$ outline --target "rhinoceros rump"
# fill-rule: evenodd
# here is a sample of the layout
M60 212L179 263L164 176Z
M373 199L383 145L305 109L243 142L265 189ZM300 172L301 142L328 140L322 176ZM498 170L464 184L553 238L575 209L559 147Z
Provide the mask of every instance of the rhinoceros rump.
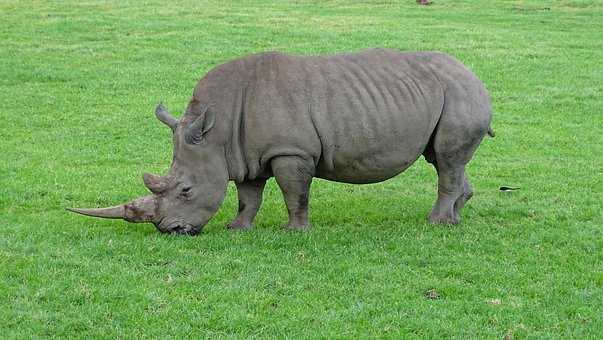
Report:
M229 179L236 183L239 201L239 213L227 227L234 229L250 228L261 203L263 189L267 179L274 176L283 193L289 215L288 229L309 228L308 215L309 188L313 177L348 183L376 183L390 178L407 169L421 154L438 172L438 197L428 220L433 223L459 223L460 211L473 192L464 169L489 128L491 117L490 99L482 82L456 59L441 53L405 53L384 49L371 49L359 53L327 56L295 56L278 53L252 55L217 66L198 82L183 118L177 120L160 104L156 110L156 117L172 129L174 148L172 165L167 176L144 174L144 183L152 194L123 205L109 208L71 210L86 215L108 218L121 218L133 222L152 222L162 232L197 234L223 202Z

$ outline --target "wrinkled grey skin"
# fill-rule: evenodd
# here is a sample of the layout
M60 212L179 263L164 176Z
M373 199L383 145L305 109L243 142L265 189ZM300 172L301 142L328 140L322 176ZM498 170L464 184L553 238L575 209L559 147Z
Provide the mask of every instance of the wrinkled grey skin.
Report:
M236 182L239 199L239 213L228 227L234 229L250 228L261 203L265 180L274 176L283 193L289 215L288 229L305 229L309 227L308 214L309 189L313 177L348 183L373 183L386 180L402 172L422 155L438 172L438 197L428 220L433 223L457 224L460 220L459 212L473 193L464 169L486 133L490 133L491 110L489 97L483 84L473 73L452 57L439 53L405 53L384 49L372 49L353 54L326 56L294 56L277 53L252 55L223 64L210 71L197 85L183 117L178 121L161 105L156 108L156 116L173 130L174 153L171 168L166 176L144 174L144 182L153 194L116 207L97 209L71 209L82 214L110 218L123 218L132 222L152 222L161 232L197 234L218 209L224 198L228 181Z

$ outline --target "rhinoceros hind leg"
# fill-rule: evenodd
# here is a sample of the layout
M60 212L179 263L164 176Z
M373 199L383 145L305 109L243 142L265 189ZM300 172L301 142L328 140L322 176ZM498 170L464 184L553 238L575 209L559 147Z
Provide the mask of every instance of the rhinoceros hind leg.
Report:
M265 185L266 179L257 179L240 183L236 183L239 204L238 213L234 220L227 225L227 229L240 230L249 229L253 227L253 221L261 205L264 187Z
M438 194L438 199L430 215L429 220L432 223L455 224L460 223L460 212L466 203L473 195L473 190L467 176L464 172L460 192L455 201L451 199L457 195L458 190L448 190L451 188L456 188L456 184L450 185L450 181L445 178L443 180L444 184L440 184L441 182L442 175L439 175ZM456 174L452 174L448 175L444 174L444 176L459 176ZM454 202L451 211L450 208L450 202ZM458 180L454 179L454 180L457 184Z
M483 85L473 77L461 77L447 80L447 87L445 95L445 104L433 135L424 154L427 160L436 166L438 174L438 198L429 217L430 222L437 223L455 224L460 222L460 210L472 195L472 189L465 173L465 167L470 161L484 136L488 132L491 118L490 100Z
M458 224L460 220L460 211L473 194L473 190L465 173L465 166L470 161L486 130L482 128L466 131L462 133L449 129L445 121L440 123L433 141L424 152L425 159L434 165L438 174L438 197L429 217L430 223L447 224Z
M464 165L462 166L452 167L444 165L439 162L437 163L438 181L438 195L437 200L429 216L429 222L436 224L458 224L460 221L460 216L457 210L453 209L457 200L462 195L464 175Z
M308 219L309 201L310 186L315 170L313 162L294 156L282 156L274 158L271 162L271 165L274 176L282 192L288 211L289 221L286 228L296 230L306 230L310 228L310 224Z
M454 205L454 209L456 213L456 214L460 214L461 209L463 208L466 203L473 195L473 189L468 179L466 172L465 172L464 176L463 187L463 192L456 201Z
M429 222L436 224L458 224L460 221L460 212L466 202L472 197L473 193L472 187L465 172L465 165L472 155L474 148L470 148L462 151L457 149L452 152L447 152L451 145L441 146L438 148L439 152L434 149L434 140L432 139L423 153L426 160L434 166L438 175L438 198L429 216Z
M423 155L427 162L433 165L438 175L438 198L430 214L428 219L430 223L439 224L454 224L458 223L460 219L458 214L458 210L454 209L453 203L455 205L454 193L456 190L456 186L454 178L450 180L451 175L440 171L435 151L433 145L433 136L423 153Z

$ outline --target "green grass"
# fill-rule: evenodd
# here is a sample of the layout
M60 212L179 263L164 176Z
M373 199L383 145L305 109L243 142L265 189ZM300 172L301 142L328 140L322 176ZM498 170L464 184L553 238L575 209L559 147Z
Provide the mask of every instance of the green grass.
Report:
M144 1L25 2L0 0L0 333L5 338L25 338L50 336L123 338L140 337L420 337L501 338L510 333L516 338L600 338L603 334L603 128L603 1L520 1L437 0L425 9L413 1L246 2ZM229 233L224 226L236 213L236 196L232 186L221 210L198 238L161 235L150 225L132 225L121 221L97 220L65 212L64 207L112 205L146 193L140 177L143 171L165 173L171 161L170 131L152 116L154 105L161 100L180 115L197 80L215 65L245 54L271 50L302 54L335 53L379 46L407 50L438 50L452 54L474 70L489 88L496 112L492 123L498 137L484 140L468 170L476 191L458 227L442 227L426 224L426 217L435 199L436 175L422 158L404 174L381 184L358 186L315 180L312 189L312 232L299 233L280 230L286 218L283 200L273 180L269 182L254 231ZM499 185L520 185L518 193L500 193ZM432 288L441 296L434 301L424 296Z

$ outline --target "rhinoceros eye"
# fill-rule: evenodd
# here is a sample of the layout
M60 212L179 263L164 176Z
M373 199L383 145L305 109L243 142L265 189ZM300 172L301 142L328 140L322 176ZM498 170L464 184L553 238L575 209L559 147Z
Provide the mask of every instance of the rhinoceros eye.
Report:
M191 197L192 195L192 187L186 186L182 188L179 196L180 198L187 199Z

